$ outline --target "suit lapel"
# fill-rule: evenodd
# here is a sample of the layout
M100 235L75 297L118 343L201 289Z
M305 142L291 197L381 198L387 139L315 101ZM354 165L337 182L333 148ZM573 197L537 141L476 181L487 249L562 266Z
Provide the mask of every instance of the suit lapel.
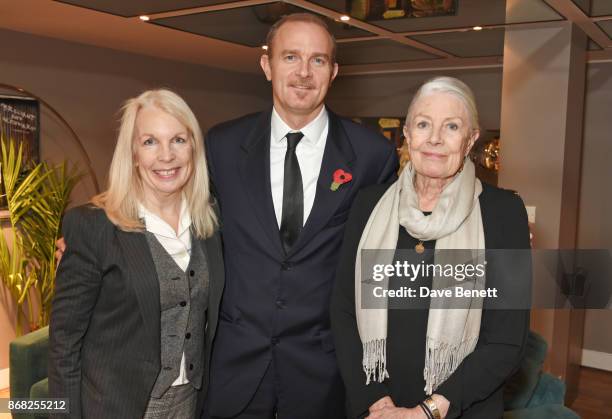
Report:
M209 283L207 323L205 327L206 337L205 337L207 346L205 352L206 360L206 365L209 365L211 350L210 346L215 337L218 321L218 315L225 282L224 267L222 252L222 246L219 232L215 232L211 237L200 241L202 247L205 251L209 273Z
M254 212L267 238L279 254L283 254L280 238L278 225L275 214L271 191L270 178L270 131L271 111L261 114L254 128L242 144L242 152L239 158L239 167L241 179L252 204L251 208L246 208L243 210Z
M206 250L207 265L209 270L209 309L216 313L219 306L224 285L224 266L222 252L222 248L219 233L215 232L211 237L201 241L202 248Z
M349 182L340 186L335 192L330 189L333 179L333 173L339 169L352 173L351 168L355 158L354 152L338 116L328 110L329 120L329 129L322 163L317 183L315 198L313 207L305 225L296 243L287 256L293 255L308 243L326 224L346 197L354 182Z
M130 282L131 282L136 294L145 327L148 331L148 335L152 337L154 342L160 342L160 318L161 316L159 282L158 277L145 235L143 233L125 232L117 229L117 236L125 257Z

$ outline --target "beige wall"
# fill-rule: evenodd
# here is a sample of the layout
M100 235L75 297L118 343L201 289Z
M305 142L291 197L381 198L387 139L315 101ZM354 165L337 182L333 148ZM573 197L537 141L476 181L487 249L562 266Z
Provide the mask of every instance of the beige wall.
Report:
M176 90L190 104L204 129L218 122L265 108L270 102L269 87L264 77L223 71L201 66L180 63L100 48L8 31L0 30L0 83L19 86L41 97L55 107L76 131L88 153L100 184L104 185L106 172L112 156L117 125L117 111L122 101L146 89L163 86ZM61 124L46 110L41 117L41 158L53 161L68 159L83 166L84 162L75 144ZM14 312L4 289L0 291L0 369L8 367L8 342L14 338ZM73 193L73 204L83 203L94 193L93 184L86 178Z
M605 248L612 249L612 168L611 160L612 154L612 64L594 64L589 67L587 87L588 91L585 107L585 123L581 191L581 201L579 217L578 244L580 248L589 249ZM612 310L587 310L586 315L584 342L585 349L612 354ZM612 370L612 364L607 366Z
M421 84L429 78L440 75L449 75L459 78L471 86L476 95L480 114L480 121L483 129L499 129L502 73L500 69L485 69L465 71L448 71L441 73L408 73L388 75L356 76L341 77L335 81L329 96L328 104L337 113L348 116L374 117L383 116L404 117L411 99L413 95Z
M218 70L201 66L175 62L14 32L0 30L0 83L16 85L34 93L44 99L57 109L78 134L92 159L94 168L102 184L109 163L114 142L118 108L125 99L135 95L148 88L167 87L177 91L190 104L204 129L220 121L263 108L268 102L268 87L264 77ZM46 112L42 120L43 137L41 144L43 158L58 159L77 157L76 149L65 133L54 128L58 125Z
M77 132L88 151L99 180L102 185L114 145L117 110L123 100L147 88L165 86L175 89L191 104L204 129L217 122L263 108L269 104L269 88L263 77L227 72L115 51L0 30L0 83L18 85L37 94L52 104L69 122ZM585 248L612 247L612 190L609 185L612 174L612 166L608 163L612 150L610 135L612 131L612 64L589 65L583 156L579 230L579 246ZM345 77L335 80L328 102L334 111L347 116L403 116L412 95L421 82L437 74L431 73L407 73L384 76ZM499 69L444 72L466 81L475 90L481 115L481 126L486 129L499 129L502 73ZM67 158L82 164L77 148L58 122L45 112L42 119L43 135L41 141L42 158L57 160ZM612 311L587 313L584 348L612 353L612 332L601 326L612 324ZM0 290L0 370L8 366L8 342L13 338L12 307L7 302L4 291ZM86 179L75 193L74 204L84 202L93 192L92 183Z
M612 189L609 185L612 178L612 165L609 160L612 155L612 63L604 64L593 64L588 66L586 102L585 109L583 155L580 204L579 208L578 245L582 248L612 248ZM338 79L330 94L329 103L337 113L353 116L403 116L412 96L420 84L437 73L406 73L405 74L347 77ZM484 129L499 129L502 73L501 69L472 71L450 71L443 73L460 78L472 87L476 95L480 113L481 124ZM612 354L612 333L607 326L612 324L612 311L587 311L583 348ZM538 218L547 216L542 213L537 213Z

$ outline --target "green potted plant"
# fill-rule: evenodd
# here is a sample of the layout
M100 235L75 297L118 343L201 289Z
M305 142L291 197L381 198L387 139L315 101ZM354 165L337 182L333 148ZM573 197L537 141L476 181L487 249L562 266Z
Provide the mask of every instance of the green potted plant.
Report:
M36 164L23 162L23 151L21 145L17 147L14 141L1 141L2 158L0 162L0 172L8 214L8 225L0 236L0 278L8 290L17 307L16 333L19 337L23 332L23 323L28 324L31 330L35 330L48 324L54 288L56 266L55 255L55 243L59 236L62 215L68 204L71 192L81 176L74 167L68 168L66 162L52 166L43 161ZM35 314L34 306L39 306L38 315Z

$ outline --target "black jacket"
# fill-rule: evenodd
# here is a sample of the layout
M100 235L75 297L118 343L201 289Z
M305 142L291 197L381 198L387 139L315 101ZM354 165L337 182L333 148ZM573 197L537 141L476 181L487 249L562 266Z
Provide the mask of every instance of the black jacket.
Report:
M270 176L270 110L224 123L211 129L206 138L209 167L221 210L226 272L226 284L212 359L211 382L208 407L212 416L230 417L236 415L247 406L272 359L276 361L278 386L284 389L282 403L289 411L282 413L292 418L338 418L344 411L344 390L336 362L329 320L329 305L344 228L352 202L360 188L393 180L397 166L397 156L393 145L382 136L360 125L329 112L329 129L312 209L298 240L287 255L283 251L271 193ZM334 191L330 190L334 173L339 168L352 174L352 180Z
M158 275L144 233L122 231L110 222L103 210L88 206L81 206L67 212L63 221L63 235L68 245L58 269L55 294L51 313L49 359L49 397L70 399L70 418L120 418L131 419L143 416L154 384L160 370L160 307ZM205 339L205 349L201 361L205 366L201 393L205 394L208 381L210 352L218 318L218 312L224 281L224 271L220 237L216 231L213 236L200 242L206 256L209 270L209 296Z
M362 368L362 345L358 334L355 317L354 269L356 252L362 232L373 209L389 185L378 185L361 191L354 203L347 225L331 307L332 325L340 368L347 388L349 417L360 417L367 413L369 406L388 394L397 406L413 407L425 398L423 372L428 314L427 309L390 309L388 318L387 363L390 379L365 386L365 375ZM452 403L447 418L489 419L501 418L503 409L503 383L518 366L522 354L529 325L529 313L525 310L484 310L478 344L474 352L467 356L455 371L435 392L444 396ZM519 196L512 192L484 184L480 199L486 249L528 249L530 245L526 210ZM418 242L400 227L397 249L413 249ZM495 285L496 277L487 274L487 287ZM425 242L425 248L433 249L436 241Z

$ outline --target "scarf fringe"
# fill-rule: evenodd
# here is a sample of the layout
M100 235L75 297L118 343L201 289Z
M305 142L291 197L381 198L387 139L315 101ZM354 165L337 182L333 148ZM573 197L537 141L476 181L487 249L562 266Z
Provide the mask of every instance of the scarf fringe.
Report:
M366 375L366 386L373 380L380 383L384 381L384 379L389 377L386 367L386 339L376 339L363 343L363 368Z
M466 356L473 352L478 340L478 336L477 337L462 341L458 344L453 344L442 342L436 342L427 337L426 348L426 355L424 373L425 382L426 384L424 388L426 395L430 396L457 368Z
M386 363L386 346L388 315L387 306L380 309L367 309L362 307L362 293L367 292L363 280L369 278L369 273L361 271L361 250L396 249L400 224L413 237L423 240L436 240L436 249L485 249L480 203L478 197L482 191L482 185L475 175L475 168L470 158L465 158L463 169L443 191L432 215L426 218L418 207L413 181L415 175L414 168L406 168L397 180L383 195L374 208L362 233L357 250L355 265L355 307L357 327L363 347L363 357L362 364L368 384L373 381L382 382L389 376ZM474 298L469 308L456 311L443 309L452 308L452 299L445 299L435 306L430 305L426 338L426 350L424 374L427 394L432 394L456 369L463 359L475 348L481 324L481 307ZM446 284L434 276L432 286L438 290ZM409 335L402 335L399 339L409 339ZM436 254L435 263L440 262Z

